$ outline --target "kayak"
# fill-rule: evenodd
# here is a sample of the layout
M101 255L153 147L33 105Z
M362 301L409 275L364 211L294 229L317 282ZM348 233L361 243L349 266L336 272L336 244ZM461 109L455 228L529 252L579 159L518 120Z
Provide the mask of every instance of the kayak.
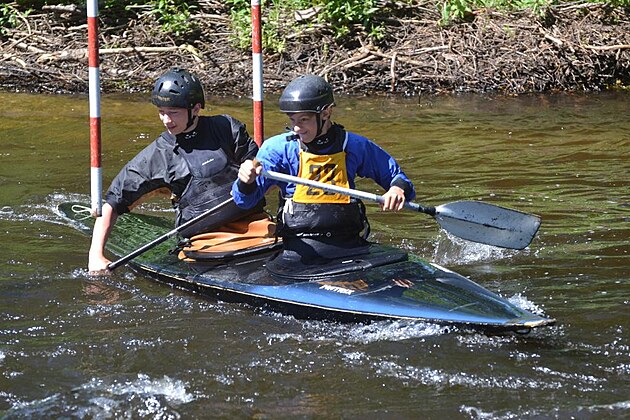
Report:
M234 256L212 261L182 261L173 251L177 246L177 238L172 238L143 253L128 263L132 269L155 280L211 298L231 302L238 302L305 319L325 319L346 322L368 322L378 320L406 320L427 322L493 332L509 332L528 333L531 329L556 324L554 319L528 312L467 278L443 267L393 247L372 243L366 253L314 265L300 263L290 266L274 265L277 248L250 255ZM172 227L172 219L137 213L129 213L120 216L108 240L107 251L119 257L127 255L153 239L168 232ZM91 234L94 221L84 203L67 202L59 206L59 213L69 220L73 226L87 234Z

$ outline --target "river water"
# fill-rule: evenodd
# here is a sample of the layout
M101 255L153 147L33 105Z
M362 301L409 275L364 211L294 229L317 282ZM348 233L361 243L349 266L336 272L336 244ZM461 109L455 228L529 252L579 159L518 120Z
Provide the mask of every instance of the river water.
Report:
M85 271L89 238L67 225L54 209L64 200L89 200L88 102L83 96L49 96L0 93L0 371L0 415L4 418L363 418L466 418L474 419L571 418L630 418L630 93L536 95L519 97L466 96L413 98L338 98L335 119L349 129L370 136L397 158L415 183L421 203L435 205L463 199L480 200L540 215L544 223L530 247L517 252L463 242L442 232L431 217L410 213L388 214L368 204L374 240L403 247L469 277L525 308L557 319L559 324L522 335L492 336L422 323L380 322L368 325L305 321L236 304L209 300L153 282L124 267L107 278L91 278ZM106 186L120 167L161 131L155 110L143 97L106 95L103 99L103 180ZM210 113L229 113L251 125L251 105L247 99L210 99ZM265 125L268 136L282 130L286 122L271 98L266 105ZM165 205L152 201L142 211L170 213ZM373 183L360 181L359 188L377 193Z

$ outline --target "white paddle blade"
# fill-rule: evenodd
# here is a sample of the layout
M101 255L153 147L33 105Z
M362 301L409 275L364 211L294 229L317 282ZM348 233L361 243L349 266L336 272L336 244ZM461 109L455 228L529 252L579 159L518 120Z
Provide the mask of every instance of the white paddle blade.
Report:
M538 216L477 201L459 201L436 207L435 219L443 229L456 236L471 241L504 248L517 249L523 249L530 244L541 224L541 220Z

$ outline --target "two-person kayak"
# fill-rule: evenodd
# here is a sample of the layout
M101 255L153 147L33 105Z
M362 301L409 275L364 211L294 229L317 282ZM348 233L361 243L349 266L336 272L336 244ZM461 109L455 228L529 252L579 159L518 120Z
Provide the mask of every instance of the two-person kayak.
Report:
M232 302L240 302L302 318L360 322L375 320L413 320L474 328L490 332L516 331L527 332L533 328L552 325L556 320L526 311L461 275L395 248L376 244L371 245L368 252L357 257L329 261L325 264L310 265L299 263L289 266L273 265L273 257L280 251L273 247L263 252L208 261L185 262L172 252L178 241L173 237L142 253L129 262L130 267L156 280L212 298ZM173 222L165 218L138 214L125 214L120 217L108 240L107 250L118 258L127 255L153 239L169 232ZM87 234L91 233L94 219L86 214L86 206L81 203L64 203L59 206L60 213L71 221L74 226Z

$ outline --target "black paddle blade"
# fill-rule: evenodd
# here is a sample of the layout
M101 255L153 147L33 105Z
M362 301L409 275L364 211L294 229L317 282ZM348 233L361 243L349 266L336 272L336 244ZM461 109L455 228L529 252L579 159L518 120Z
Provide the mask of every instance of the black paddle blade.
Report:
M541 224L541 220L538 216L478 201L460 201L441 205L436 207L435 219L443 229L456 236L471 241L504 248L517 249L523 249L530 244Z

